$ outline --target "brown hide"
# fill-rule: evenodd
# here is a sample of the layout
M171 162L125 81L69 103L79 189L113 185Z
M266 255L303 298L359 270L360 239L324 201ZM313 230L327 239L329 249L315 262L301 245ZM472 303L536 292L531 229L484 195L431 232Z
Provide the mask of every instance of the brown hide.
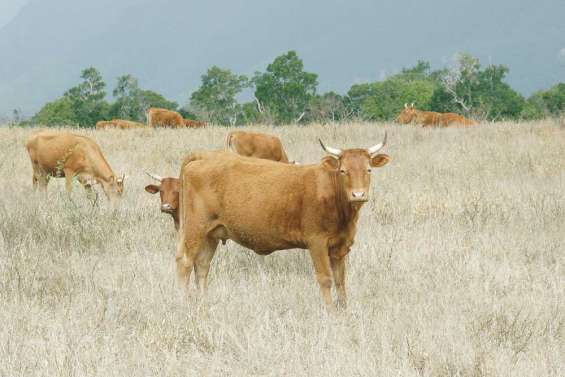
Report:
M345 305L344 259L353 243L360 209L369 196L371 167L384 166L389 160L389 156L376 153L384 144L372 152L365 149L352 149L341 151L339 156L325 157L320 164L299 166L239 156L225 152L203 152L190 155L183 161L180 177L180 225L181 229L177 251L177 273L180 283L187 286L191 270L194 265L200 287L206 287L209 264L219 240L230 239L263 255L279 250L296 248L309 249L323 297L329 307L333 306L330 291L333 273L338 293L338 303Z
M396 119L397 122L401 124L408 124L412 123L423 126L439 126L446 127L452 125L473 125L477 124L475 121L454 113L442 113L427 111L416 110L413 105L408 107L406 104L404 110L400 113Z
M171 110L159 108L149 108L146 113L147 121L147 126L155 128L159 127L174 128L184 128L184 121L181 115L177 112Z
M97 183L101 184L106 195L111 199L122 196L123 190L123 183L124 177L119 177L114 173L96 142L89 137L73 134L66 132L60 133L48 131L41 131L30 135L26 143L26 147L32 164L33 172L33 187L46 189L50 177L66 177L66 191L70 192L72 188L72 180L75 176L81 184L89 191L92 184Z
M207 126L207 123L204 121L188 119L183 119L183 121L184 127L189 128L202 128Z
M108 121L100 121L96 123L96 130L105 129L111 129L109 128L118 129L130 129L143 128L147 127L144 124L132 121L119 119L115 119Z
M286 163L290 163L280 140L278 137L261 133L255 133L240 131L232 131L227 135L226 142L226 149L234 152L240 155L244 156L264 159Z
M151 184L146 186L145 189L148 193L154 194L159 193L160 195L161 207L160 205L161 212L166 213L171 215L174 221L175 227L178 231L179 227L178 207L179 205L179 184L180 182L178 178L170 177L160 178L159 184Z

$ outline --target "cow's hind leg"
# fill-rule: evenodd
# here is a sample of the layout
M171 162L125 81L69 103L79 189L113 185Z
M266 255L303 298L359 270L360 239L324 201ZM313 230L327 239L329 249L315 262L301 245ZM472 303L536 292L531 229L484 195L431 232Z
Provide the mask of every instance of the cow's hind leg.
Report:
M219 241L216 239L208 236L202 244L202 246L196 258L194 267L195 271L196 279L196 283L202 295L206 293L208 285L208 281L207 280L211 262L213 258Z
M186 231L182 230L179 236L176 255L176 262L177 278L180 285L188 289L190 277L197 256L205 239L205 234L202 232L191 233L188 237Z
M41 170L36 164L33 164L32 169L33 167L33 172L32 179L33 187L35 190L40 189L44 192L47 188L48 183L49 179L49 176L43 172Z

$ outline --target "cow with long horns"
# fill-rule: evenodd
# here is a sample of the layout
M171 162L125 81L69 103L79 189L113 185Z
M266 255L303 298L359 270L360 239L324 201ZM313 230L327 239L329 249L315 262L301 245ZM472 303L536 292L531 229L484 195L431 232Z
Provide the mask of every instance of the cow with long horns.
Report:
M258 253L264 255L280 250L300 248L309 250L323 298L328 308L334 309L331 293L332 279L336 283L338 305L346 306L345 273L345 258L353 244L360 210L369 197L372 168L385 166L391 158L387 155L378 153L386 145L386 133L383 142L367 149L340 149L326 146L320 141L321 146L328 154L319 164L298 166L238 156L224 152L208 152L191 154L182 164L180 176L180 229L176 258L177 276L181 284L187 288L192 268L196 274L196 282L202 293L206 290L209 267L219 241L229 239Z

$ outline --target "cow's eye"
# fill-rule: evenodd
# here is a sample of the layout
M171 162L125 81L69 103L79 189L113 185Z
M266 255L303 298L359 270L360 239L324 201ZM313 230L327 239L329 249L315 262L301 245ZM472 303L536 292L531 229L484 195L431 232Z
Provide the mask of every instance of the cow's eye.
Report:
M371 173L372 169L368 168L367 171L369 173Z
M347 174L346 170L341 169L340 172L341 175L343 175Z

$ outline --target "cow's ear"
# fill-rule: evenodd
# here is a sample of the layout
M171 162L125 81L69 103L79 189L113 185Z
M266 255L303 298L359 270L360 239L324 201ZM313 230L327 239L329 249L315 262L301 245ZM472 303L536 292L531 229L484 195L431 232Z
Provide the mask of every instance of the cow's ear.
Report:
M335 171L339 169L340 163L339 159L333 158L335 157L326 156L321 162L322 167L327 170L330 171Z
M371 166L374 167L381 167L387 164L391 159L388 155L384 154L379 154L371 158L370 163Z
M145 187L145 191L149 192L147 193L155 194L160 191L160 186L155 185L151 184Z

